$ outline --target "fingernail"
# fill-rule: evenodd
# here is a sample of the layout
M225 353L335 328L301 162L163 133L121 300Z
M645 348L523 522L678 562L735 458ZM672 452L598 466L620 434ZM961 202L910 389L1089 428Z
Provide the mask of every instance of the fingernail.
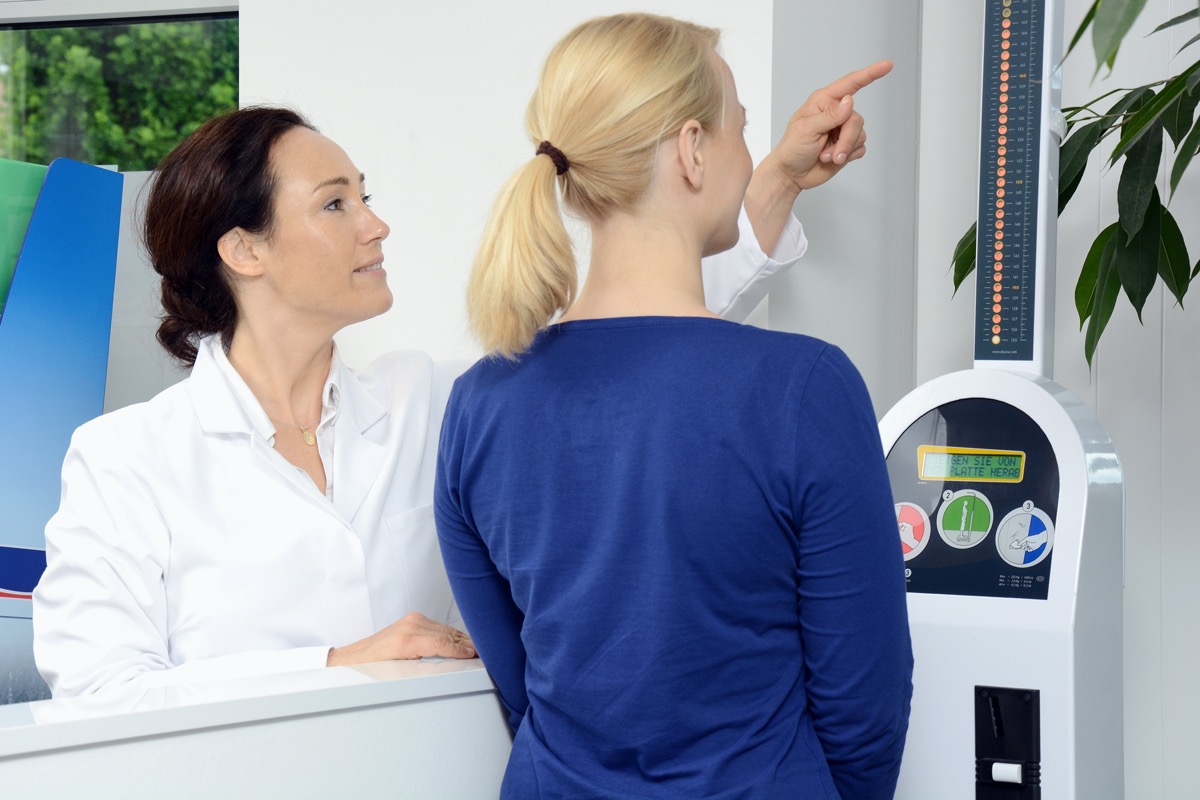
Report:
M852 98L848 95L843 97L840 101L841 105L846 105L850 103Z
M839 154L836 158L836 162L839 164L844 164L847 159L847 154Z
M824 153L820 155L820 160L824 163L828 163L832 161L832 155L828 153Z

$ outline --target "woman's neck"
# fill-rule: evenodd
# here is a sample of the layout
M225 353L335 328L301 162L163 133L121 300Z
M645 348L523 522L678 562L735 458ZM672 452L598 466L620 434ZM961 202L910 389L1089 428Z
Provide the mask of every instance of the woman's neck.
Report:
M654 215L618 213L592 225L592 246L587 278L575 301L560 320L639 316L714 316L705 306L700 264L701 246L689 237L686 230Z
M280 335L276 332L268 333L249 322L240 321L234 333L228 353L229 361L245 381L269 417L278 423L307 426L319 420L323 401L322 393L331 365L333 343L331 338L299 335Z

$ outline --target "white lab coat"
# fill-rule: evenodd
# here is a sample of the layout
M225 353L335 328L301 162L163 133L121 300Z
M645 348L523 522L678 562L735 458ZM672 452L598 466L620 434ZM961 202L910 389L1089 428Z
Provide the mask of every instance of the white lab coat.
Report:
M330 647L353 643L414 611L461 627L441 562L431 506L437 438L450 385L464 364L437 365L424 353L390 353L360 373L343 366L335 353L331 376L341 392L333 438L333 501L275 451L249 389L233 371L220 369L216 340L205 340L189 378L149 401L104 415L77 429L65 460L61 506L46 528L48 568L34 593L34 647L37 666L56 696L78 695L116 684L164 685L323 667ZM772 259L760 251L743 212L741 244L704 265L708 305L730 319L745 318L784 269L802 255L806 244L800 225L792 219Z

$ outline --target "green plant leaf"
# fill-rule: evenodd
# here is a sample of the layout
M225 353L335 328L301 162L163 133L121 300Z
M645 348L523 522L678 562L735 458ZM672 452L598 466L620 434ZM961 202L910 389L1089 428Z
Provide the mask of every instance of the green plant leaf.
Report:
M1061 214L1082 181L1088 159L1100 140L1102 120L1096 120L1079 128L1061 144L1059 158L1059 182L1058 213Z
M1088 157L1104 135L1128 112L1136 111L1155 97L1154 91L1148 87L1139 87L1135 89L1121 89L1113 90L1091 101L1090 106L1110 95L1119 92L1126 92L1108 111L1075 131L1060 147L1060 172L1058 210L1060 215L1080 185Z
M963 281L974 271L976 264L976 249L977 223L973 223L956 246L952 260L954 273L953 278L954 292L952 296L956 294Z
M1136 18L1144 8L1146 0L1101 0L1097 6L1092 28L1093 45L1097 63L1096 73L1098 74L1101 65L1106 64L1111 69L1123 38L1127 34Z
M1164 207L1161 214L1161 235L1158 272L1168 290L1173 294L1181 307L1190 282L1189 267L1189 257L1184 237L1174 217L1168 209Z
M1172 198L1181 179L1195 155L1200 151L1200 118L1194 124L1192 130L1177 150L1170 178L1170 197Z
M1194 280L1200 271L1200 260L1198 260L1196 264L1191 273L1190 280Z
M1110 90L1081 106L1068 106L1061 109L1065 117L1073 121L1073 118L1086 111L1091 112L1093 106L1108 97L1118 94L1122 94L1122 99L1106 113L1111 114L1121 113L1117 110L1125 101L1130 92L1143 92L1149 89L1148 85L1132 89L1128 87L1118 87ZM1105 131L1111 126L1111 122L1104 126Z
M1197 105L1200 104L1200 91L1191 89L1181 94L1167 109L1163 115L1164 126L1173 143L1177 149L1192 126Z
M1156 187L1152 192L1139 231L1126 242L1121 242L1118 238L1114 259L1120 281L1141 322L1142 309L1157 280L1161 237L1161 204Z
M1113 235L1118 230L1118 223L1112 223L1100 232L1094 241L1084 261L1075 289L1075 302L1079 317L1081 330L1092 312L1100 268L1100 262L1103 257L1111 258L1111 251L1108 247Z
M1110 236L1099 257L1091 311L1085 336L1085 356L1090 367L1099 340L1111 316L1120 293L1121 283L1114 261L1118 237ZM1115 229L1116 223L1109 227Z
M1197 34L1190 39L1182 45L1176 55L1182 52L1183 50L1199 41L1200 41L1200 34Z
M1129 90L1127 94L1111 106L1101 120L1101 130L1103 136L1114 128L1119 128L1124 123L1126 114L1132 115L1144 107L1156 97L1155 91L1149 86L1144 86Z
M1141 229L1152 199L1158 195L1155 185L1160 167L1162 152L1162 124L1157 122L1147 129L1147 134L1128 150L1118 185L1117 196L1120 222L1127 236L1126 244L1130 243Z
M1195 18L1200 18L1200 7L1194 10L1186 12L1156 27L1151 33L1156 33Z
M1060 185L1072 182L1083 172L1091 153L1100 141L1101 121L1094 121L1081 127L1063 142L1060 148L1059 159L1059 175Z
M1060 216L1080 185L1086 171L1080 170L1071 182L1064 184L1060 182L1060 186L1058 200L1058 208L1057 212Z
M1063 57L1063 61L1068 56L1083 36L1087 28L1094 20L1100 0L1094 0L1072 38Z
M1132 147L1145 132L1154 124L1177 97L1188 89L1188 79L1194 74L1200 73L1200 60L1183 72L1171 79L1154 98L1121 123L1121 139L1111 155L1109 163L1113 164Z

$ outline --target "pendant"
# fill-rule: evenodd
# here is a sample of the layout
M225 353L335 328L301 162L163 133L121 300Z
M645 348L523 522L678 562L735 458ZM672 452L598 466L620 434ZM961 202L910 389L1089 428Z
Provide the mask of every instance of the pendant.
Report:
M316 438L313 432L306 429L302 429L301 432L303 439L306 445L313 446L316 444Z

